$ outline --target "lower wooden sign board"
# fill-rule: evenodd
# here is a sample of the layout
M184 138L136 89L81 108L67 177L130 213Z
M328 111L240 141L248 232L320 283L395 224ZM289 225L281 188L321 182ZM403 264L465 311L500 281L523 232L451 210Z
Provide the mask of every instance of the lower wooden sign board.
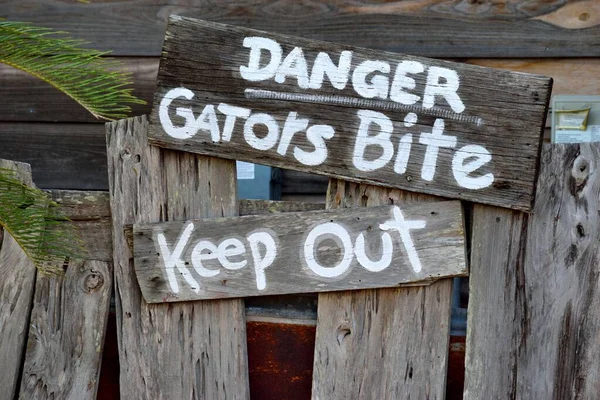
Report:
M147 302L152 303L224 298L391 287L403 285L426 284L443 277L463 276L467 274L462 208L459 201L442 201L433 203L411 204L260 216L236 217L138 225L134 225L134 266L143 296Z
M551 78L303 39L171 15L164 43L148 136L150 144L186 151L319 174L354 181L529 211L534 197L540 151L552 82Z

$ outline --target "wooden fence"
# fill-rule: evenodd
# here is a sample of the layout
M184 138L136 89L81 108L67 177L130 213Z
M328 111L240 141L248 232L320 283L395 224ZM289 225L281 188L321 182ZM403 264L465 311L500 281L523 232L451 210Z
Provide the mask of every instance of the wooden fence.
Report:
M146 305L132 276L130 252L122 229L127 220L120 218L111 231L122 244L118 252L112 252L108 199L106 192L51 191L51 195L80 228L89 251L89 261L68 265L63 278L41 277L5 231L0 250L0 268L4 278L0 283L0 350L2 398L61 399L93 399L96 395L112 282L112 256L120 263L114 274L120 359L122 398L232 398L249 398L245 313L242 301ZM599 144L557 145L544 145L537 200L532 214L476 205L472 217L470 293L465 387L464 398L527 399L531 398L594 399L600 391L598 337L600 330L598 279L600 271L600 172L597 166L600 155ZM427 287L320 294L313 378L313 398L443 398L445 393L450 304L450 281L444 280ZM125 185L133 185L130 199L140 214L152 199L137 194L152 178L138 168L143 157L186 165L192 155L144 147L142 143L129 142L143 133L147 122L138 117L109 126L114 166L120 163L118 196L126 196ZM411 200L404 192L333 180L329 189L329 207L396 203ZM308 208L298 204L233 201L231 207L245 214ZM25 182L32 183L27 165L2 162L17 169ZM227 351L236 352L234 365L218 364ZM211 210L207 202L198 202L197 210ZM170 206L179 200L170 196L161 204ZM169 183L171 192L179 186L172 180L160 180ZM197 158L191 165L203 166ZM335 312L343 305L344 313Z
M440 2L436 1L381 3L354 1L291 1L221 2L168 0L160 4L152 0L112 2L106 1L59 3L48 0L9 0L0 6L0 16L70 31L74 36L89 39L94 47L109 50L134 74L134 92L151 103L167 17L172 13L311 38L412 54L455 59L472 64L554 76L554 93L598 94L600 69L598 7L595 1L559 2ZM545 146L536 212L531 215L477 205L472 214L471 265L469 319L465 388L465 398L597 398L597 329L598 223L598 145ZM74 314L55 300L79 275L66 275L61 281L37 282L36 273L6 234L0 241L0 339L0 388L0 398L13 399L21 390L25 398L87 398L82 393L68 395L65 371L73 371L72 387L89 387L88 397L97 389L99 363L73 370L78 356L104 342L103 329L96 340L66 332L60 322ZM31 162L36 185L52 189L109 190L104 126L55 89L19 71L0 65L0 92L8 101L0 103L0 157ZM352 373L361 374L360 368L376 368L374 361L350 353L368 343L367 349L387 363L406 357L399 372L382 370L381 379L407 382L401 389L418 395L422 387L431 398L443 396L442 387L464 381L443 366L454 353L447 354L449 283L443 281L427 288L400 290L418 292L421 298L413 303L396 299L410 320L441 340L429 349L415 336L405 339L402 349L374 339L391 335L387 326L402 327L401 312L379 308L382 292L362 291L350 296L320 295L320 304L362 304L368 312L333 315L329 324L321 318L318 328L322 339L317 348L334 351L336 365L347 365ZM314 347L315 300L310 296L311 309L294 310L295 298L284 308L278 300L246 299L247 334L250 394L255 398L290 398L310 386L311 369L294 369L313 361L304 349ZM90 239L86 241L93 261L112 265L112 226L107 192L51 191ZM405 194L335 181L330 186L329 206L385 204L402 200ZM321 200L328 185L327 178L284 170L283 189L285 199ZM118 332L122 358L137 350L123 347L123 322L132 318L118 305ZM34 346L35 353L25 347L29 330L56 316L44 329L28 335L46 346ZM284 339L289 354L264 344L277 337ZM76 299L92 298L100 313L106 312L104 299L91 293ZM432 377L425 359L433 359L441 357ZM150 106L137 106L135 116L150 112ZM265 203L249 205L251 210L265 210ZM51 367L38 360L57 360ZM104 290L114 281L111 277L103 283ZM322 389L333 390L333 379ZM350 384L365 389L359 380ZM132 377L122 370L123 381ZM251 362L260 356L262 365ZM275 325L273 321L296 324ZM406 338L404 327L397 329ZM358 341L360 334L369 342Z

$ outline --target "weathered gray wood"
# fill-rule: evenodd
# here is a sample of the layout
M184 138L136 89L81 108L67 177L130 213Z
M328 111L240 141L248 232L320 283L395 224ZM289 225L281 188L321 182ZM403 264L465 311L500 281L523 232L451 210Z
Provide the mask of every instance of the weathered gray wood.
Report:
M275 215L184 221L134 225L134 268L144 299L149 303L169 302L269 295L336 291L424 284L446 277L466 275L465 246L461 202L453 201L400 206L385 206L363 209L318 211ZM390 240L390 249L384 246L384 236ZM266 235L258 239L252 239L253 235ZM274 258L263 263L272 253ZM366 256L367 260L358 259Z
M524 285L523 265L528 215L521 212L479 205L475 205L473 212L472 242L470 267L466 357L466 377L464 393L465 399L470 400L486 398L509 399L513 400L517 398L517 384L516 380L519 349L522 342L522 324L520 307L525 307L523 293L517 288Z
M60 212L66 217L70 219L71 223L78 229L86 251L87 260L108 261L112 262L113 258L111 233L112 229L110 209L110 202L108 192L96 191L80 191L58 190L50 190L48 193L60 208Z
M60 208L60 212L71 220L78 230L87 252L87 260L82 262L72 262L66 266L65 277L38 277L35 284L35 293L29 331L29 336L19 397L30 399L95 399L97 391L112 285L112 249L109 201L108 192L88 192L53 190L48 193Z
M600 347L596 339L600 334L600 293L597 288L600 271L600 171L598 167L600 144L544 145L537 198L533 214L528 217L520 213L479 206L474 209L473 243L471 264L469 309L467 339L465 399L497 398L504 399L596 399L600 390Z
M1 14L15 20L28 21L70 32L76 37L86 39L96 48L112 51L118 55L159 56L168 14L174 13L221 22L352 45L375 46L379 49L438 57L569 57L573 56L592 57L600 55L599 44L600 33L594 0L577 2L516 0L495 2L463 1L442 2L438 0L387 2L347 0L300 2L292 0L230 1L225 2L173 0L164 1L140 0L133 2L92 1L89 5L78 2L58 2L51 0L7 0L2 5Z
M112 262L88 260L84 262L72 262L65 266L65 275L61 277L50 277L38 276L35 286L34 303L29 326L29 334L19 397L23 399L70 399L75 400L96 399L107 319L109 310L112 285ZM86 232L82 229L81 234L85 236Z
M113 233L118 338L120 354L121 398L152 399L197 398L204 399L226 398L233 399L245 399L249 398L246 346L246 332L243 300L229 300L163 305L149 305L144 302L136 281L132 260L123 231L124 224L202 217L228 216L237 214L237 203L235 195L235 163L160 149L146 145L147 120L144 116L107 124L107 140Z
M0 290L0 366L0 378L1 398L13 399L17 393L22 363L24 356L36 276L36 268L21 249L12 236L0 228ZM0 167L15 170L19 179L29 186L33 186L30 165L0 159Z
M530 211L534 196L540 148L552 82L550 78L301 39L176 16L172 16L166 35L151 119L149 139L152 144L202 154L259 163L356 181ZM325 52L338 65L344 50L350 65L334 88L329 77L317 84L319 73L312 73L314 64L326 69L329 64L316 56ZM283 49L281 58L259 55L250 43L255 36ZM265 64L275 60L277 73L264 72L258 58ZM404 72L405 65L412 65L419 73ZM226 110L227 105L244 108L235 112ZM370 78L359 78L362 69Z
M317 330L313 379L312 399L345 399L354 398L377 399L443 399L445 395L446 371L448 356L452 279L438 281L426 287L368 290L348 292L319 294ZM391 189L331 180L328 195L327 203L330 208L380 205L385 204L403 204L415 201L423 202L432 200L432 196L418 195Z

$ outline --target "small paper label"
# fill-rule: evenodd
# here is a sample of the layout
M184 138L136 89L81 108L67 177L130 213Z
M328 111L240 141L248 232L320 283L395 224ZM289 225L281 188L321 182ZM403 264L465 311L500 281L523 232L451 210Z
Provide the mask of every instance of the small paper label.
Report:
M558 110L556 111L558 119L557 125L556 129L577 130L586 130L587 121L590 109L585 109L581 110L577 110L569 111Z
M577 115L565 114L566 115L561 115L559 118L559 123L561 126L576 127L582 125L583 118L581 116Z
M236 161L236 167L237 179L242 180L251 180L255 178L255 165L251 163L240 161Z
M556 130L555 134L554 143L579 143L596 142L600 142L600 125L589 125L585 131L579 130Z

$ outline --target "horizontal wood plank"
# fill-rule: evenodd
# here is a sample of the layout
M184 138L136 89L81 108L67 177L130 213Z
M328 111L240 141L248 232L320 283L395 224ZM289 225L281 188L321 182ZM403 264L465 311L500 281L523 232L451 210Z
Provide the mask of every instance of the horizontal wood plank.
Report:
M296 201L281 201L259 200L241 199L239 202L239 212L240 216L261 215L285 212L291 212L310 211L321 210L325 208L325 204L313 203L308 203Z
M160 54L167 18L171 13L298 36L347 44L433 57L587 57L600 55L600 25L597 2L593 0L574 2L554 1L534 2L525 0L493 2L467 1L438 2L434 0L387 2L344 0L321 2L300 2L292 0L229 1L225 2L174 0L141 0L122 2L99 0L85 4L81 2L58 2L51 0L8 0L3 3L0 15L14 20L27 21L69 32L76 37L86 39L96 48L113 51L117 55L156 56Z
M534 195L540 146L552 82L550 78L318 42L173 16L166 37L148 135L150 143L179 150L264 164L373 184L529 211Z
M108 190L106 151L104 126L100 124L40 124L0 123L0 158L8 158L31 164L34 181L38 187L51 189Z
M101 123L105 122L95 118L74 101L51 86L25 73L0 63L0 98L11 98L11 102L0 102L0 122L80 122ZM463 59L455 60L465 63L528 73L550 76L554 79L553 94L569 94L594 95L600 92L600 80L591 78L600 75L600 58L544 59L534 59L528 58L515 60L507 59ZM150 114L152 98L155 89L159 61L159 57L121 57L117 59L122 63L122 70L132 73L133 93L149 103L145 105L135 105L131 115Z
M53 122L84 122L104 124L105 120L97 119L73 99L42 80L36 78L27 73L4 64L0 64L0 95L11 101L0 102L0 121ZM140 115L149 113L152 96L156 85L158 58L121 58L117 59L121 64L119 71L132 73L133 94L147 102L147 104L133 104L131 115Z
M170 222L134 226L134 267L145 300L150 303L265 295L319 292L384 287L393 287L421 282L428 283L443 277L466 275L462 209L458 201L425 204L348 209L337 211L320 211L249 217L212 219L182 222Z

